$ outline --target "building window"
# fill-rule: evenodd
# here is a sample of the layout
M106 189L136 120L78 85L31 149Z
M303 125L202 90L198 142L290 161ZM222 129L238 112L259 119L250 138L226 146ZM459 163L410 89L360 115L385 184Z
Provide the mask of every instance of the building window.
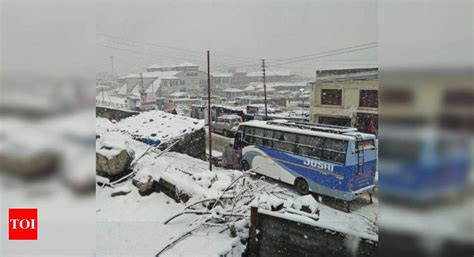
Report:
M359 99L359 106L362 107L378 107L378 90L360 90Z
M342 105L342 90L338 89L322 89L321 92L321 104L328 105Z
M360 132L369 133L377 135L378 133L378 116L377 114L363 113L357 113L356 118L356 126Z
M349 118L338 117L320 116L318 120L318 123L331 125L342 126L350 127L351 125L351 119Z
M381 100L383 104L410 104L414 102L413 90L409 89L383 89L381 92Z
M472 106L474 102L474 93L472 89L472 88L468 89L451 89L446 91L443 95L443 102L445 106L452 106L467 107L472 108Z

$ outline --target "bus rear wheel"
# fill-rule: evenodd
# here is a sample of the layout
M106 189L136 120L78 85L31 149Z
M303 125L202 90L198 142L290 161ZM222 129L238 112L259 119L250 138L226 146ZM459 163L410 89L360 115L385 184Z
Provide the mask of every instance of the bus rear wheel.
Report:
M308 184L305 179L301 178L297 178L295 181L295 187L298 193L300 193L302 195L307 195L309 192L309 188Z
M248 162L244 160L241 162L242 168L244 171L250 170L250 166Z

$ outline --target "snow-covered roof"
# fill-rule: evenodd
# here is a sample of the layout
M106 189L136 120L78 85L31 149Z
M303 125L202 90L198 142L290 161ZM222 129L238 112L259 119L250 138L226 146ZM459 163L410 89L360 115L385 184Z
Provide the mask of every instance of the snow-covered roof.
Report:
M224 90L223 91L223 92L232 93L236 93L243 92L243 90L235 88L228 88Z
M185 92L173 92L175 93L171 93L170 96L177 97L183 96L187 96L189 95Z
M147 69L153 69L168 68L185 67L198 67L198 65L189 62L185 62L180 64L160 65L156 65L158 64L152 65L147 67Z
M100 101L104 101L107 103L122 104L126 104L126 99L125 97L121 97L117 95L114 95L109 92L104 92L102 95L102 92L98 92L96 96L96 100Z
M212 73L210 74L214 77L227 77L225 78L229 77L233 77L234 76L230 73Z
M161 111L154 110L152 111L143 112L137 115L123 119L120 122L116 123L118 129L131 135L141 138L148 138L152 137L162 141L166 141L192 132L200 129L204 127L204 121L182 116L174 115Z
M141 85L140 85L137 83L132 89L129 94L132 95L138 95L139 97L140 93Z
M125 95L127 94L127 84L126 83L121 87L120 87L119 91L118 89L118 94Z
M132 78L136 79L137 78L141 78L141 75L143 75L143 78L154 78L169 79L173 79L177 78L176 75L182 71L155 71L153 72L146 72L135 74L130 74L120 78L123 79L128 79Z
M272 92L277 91L272 87L267 87L266 90L268 92ZM264 92L264 90L266 89L262 88L257 91L259 92Z
M176 67L197 67L198 65L188 62L186 62L176 65Z
M161 80L162 79L158 78L153 81L153 82L149 84L147 89L145 91L146 93L150 93L155 92L160 88L161 84Z
M246 91L254 91L257 89L253 86L248 86L242 90Z

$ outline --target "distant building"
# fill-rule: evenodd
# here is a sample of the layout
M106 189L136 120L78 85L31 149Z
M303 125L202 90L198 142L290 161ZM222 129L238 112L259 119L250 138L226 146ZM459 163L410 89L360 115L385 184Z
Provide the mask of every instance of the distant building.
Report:
M310 121L317 123L356 127L361 131L377 134L378 122L378 68L370 68L368 69L357 69L327 70L317 71L316 76L316 82L312 86L311 94L312 98L310 113Z
M202 92L205 87L207 87L207 73L199 70L197 65L188 62L181 64L164 66L154 65L147 67L145 72L136 74L130 74L120 78L120 82L127 87L127 94L131 94L134 88L136 92L145 92L154 94L157 96L162 96L166 97L175 92L185 92L192 94Z
M380 101L384 107L382 116L384 125L391 124L399 124L405 126L425 126L438 127L467 132L474 131L474 114L473 110L474 100L474 91L472 85L472 71L460 69L453 71L448 71L440 69L432 71L428 70L403 70L387 72L384 76L384 86L380 96Z
M214 88L220 91L222 91L222 90L230 87L231 86L231 82L233 77L232 73L211 73L212 77L213 84Z
M253 82L262 82L262 78L263 74L262 71L247 72L241 71L235 71L233 75L231 83L234 86L243 86ZM269 69L266 73L266 83L277 82L293 82L295 79L295 74L289 71L269 71Z
M226 96L227 100L233 100L238 97L245 95L245 91L240 89L234 88L227 88L222 91L225 98Z

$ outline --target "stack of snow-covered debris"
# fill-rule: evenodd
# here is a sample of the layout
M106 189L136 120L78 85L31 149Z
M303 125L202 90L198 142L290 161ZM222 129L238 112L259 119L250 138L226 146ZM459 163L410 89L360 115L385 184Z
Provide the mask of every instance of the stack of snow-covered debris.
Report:
M130 172L129 168L131 163L135 158L135 154L133 150L127 145L129 144L127 140L119 137L119 138L112 137L109 135L104 135L96 141L96 174L113 179L118 178L126 173Z
M160 150L166 149L170 145L174 144L172 151L184 153L193 157L202 159L206 158L204 121L182 116L174 115L160 111L154 110L145 112L123 119L118 122L114 121L110 122L105 122L102 118L97 118L97 132L98 136L111 131L116 131L131 138L145 143L149 145L158 146Z
M60 154L56 146L57 142L54 138L47 136L48 131L40 127L37 123L15 118L2 118L0 122L2 125L0 132L0 171L13 174L27 177L40 176L56 171L60 163Z
M113 180L123 176L132 171L130 165L136 157L141 157L141 153L145 152L151 146L140 146L140 153L136 153L131 145L137 146L139 141L154 147L160 145L160 151L178 141L173 147L174 151L182 152L197 157L205 156L204 122L196 119L174 115L159 111L149 111L130 117L124 119L118 122L109 120L102 118L96 118L96 173L101 176L104 176ZM149 185L141 188L149 188Z
M141 113L135 116L124 119L117 123L117 125L121 131L130 135L135 139L146 142L155 141L160 140L158 141L165 142L177 138L185 136L187 134L192 133L203 128L204 126L204 121L182 116L174 115L164 112L155 110Z
M57 151L61 153L62 157L61 163L62 171L62 178L67 186L72 189L77 193L92 193L95 189L95 174L91 168L95 165L92 149L94 149L96 143L94 137L95 133L95 128L88 126L80 126L83 124L89 124L95 121L95 117L90 114L91 109L78 112L70 113L52 118L41 122L41 127L48 131L58 139L56 145Z
M135 152L130 145L132 140L127 136L119 132L114 121L112 122L104 118L96 118L96 172L98 175L112 179L118 178L131 172L130 165L135 157Z

